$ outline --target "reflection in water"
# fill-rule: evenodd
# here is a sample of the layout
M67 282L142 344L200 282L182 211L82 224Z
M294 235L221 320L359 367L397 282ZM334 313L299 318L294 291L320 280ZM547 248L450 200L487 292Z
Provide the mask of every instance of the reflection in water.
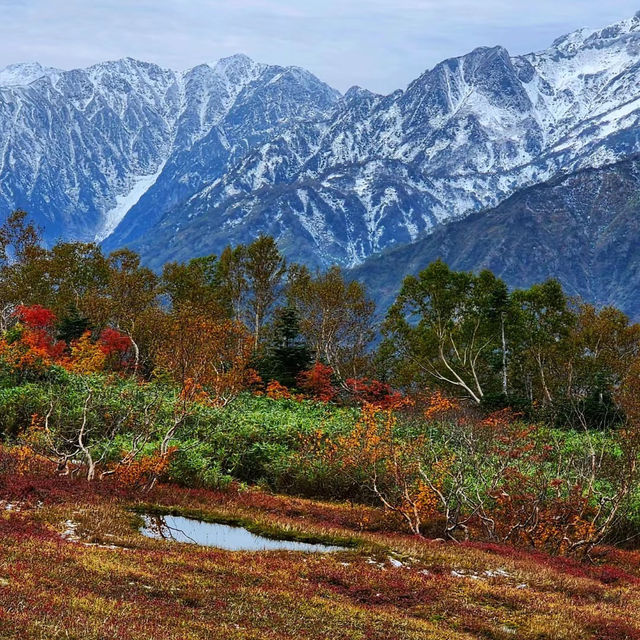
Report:
M210 523L179 516L165 515L144 515L144 525L140 530L143 535L157 539L164 539L179 542L196 544L234 551L254 551L281 550L323 553L344 550L340 547L320 544L271 539L254 534L244 528L222 524Z

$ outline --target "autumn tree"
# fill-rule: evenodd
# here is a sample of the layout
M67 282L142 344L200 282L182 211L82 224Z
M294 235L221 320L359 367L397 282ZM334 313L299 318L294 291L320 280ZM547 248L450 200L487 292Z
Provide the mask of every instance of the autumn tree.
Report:
M248 286L246 279L244 266L246 257L246 248L243 244L234 248L227 246L220 255L218 272L219 276L221 298L225 306L231 309L232 315L235 319L242 319Z
M0 354L13 370L23 376L28 377L39 376L54 364L58 364L63 360L67 344L56 339L56 333L55 329L56 317L52 311L40 305L18 305L13 314L18 324L0 340Z
M109 263L97 244L75 242L73 243L57 243L46 254L46 274L50 287L50 299L47 301L61 319L68 310L77 310L81 314L87 298L105 289L109 279Z
M254 338L254 348L257 349L263 335L264 327L282 294L284 279L286 272L286 263L278 248L274 239L269 236L261 236L247 247L244 267L247 281L246 320L247 326L251 328Z
M0 288L2 328L6 329L10 311L17 304L28 305L39 304L52 309L62 322L67 312L85 315L81 310L87 297L106 285L108 270L107 262L97 244L76 242L59 242L49 250L41 246L39 231L29 222L25 211L18 211L13 213L0 229Z
M363 286L359 282L345 280L343 273L339 267L332 267L328 271L313 275L306 267L294 267L291 271L287 288L287 296L290 304L296 311L300 320L300 329L318 360L331 367L339 379L344 380L349 377L359 377L368 366L368 348L373 338L375 304L367 296Z
M592 305L580 302L573 310L574 318L567 335L566 346L561 353L561 361L558 372L559 379L552 380L551 385L556 391L555 407L558 421L571 426L605 429L622 423L623 417L616 402L615 397L640 353L640 325L631 323L625 314L612 307L597 309Z
M46 252L41 246L40 232L28 219L27 212L18 209L10 215L0 228L0 330L6 330L14 318L13 313L16 305L45 304L48 285L44 276L45 271L43 262Z
M313 366L309 369L301 372L297 377L297 386L303 391L314 399L323 402L330 402L337 396L338 390L334 382L335 375L331 367L320 362L315 362Z
M166 371L177 384L181 394L187 401L199 398L216 406L223 406L229 403L244 387L251 376L250 365L252 350L251 338L242 324L232 320L217 320L202 315L196 310L184 307L173 312L167 319L167 326L159 353L157 365L158 369Z
M159 307L159 278L149 269L140 265L140 256L128 250L121 250L111 254L108 259L108 276L106 286L87 299L85 305L87 314L97 327L111 327L127 335L130 340L134 355L133 360L134 373L139 371L142 360L147 360L165 317Z
M241 245L233 249L228 247L221 256L218 272L221 296L234 311L234 317L244 323L251 331L254 338L254 349L257 350L264 333L264 329L283 292L284 280L287 269L285 260L272 237L261 235L250 245Z
M211 255L193 259L186 263L167 263L163 269L161 281L162 294L167 296L171 308L176 309L186 305L192 308L197 308L213 316L230 315L231 311L229 306L224 299L221 283L220 265L215 255Z
M70 355L68 368L76 373L87 374L99 372L104 369L106 361L106 353L101 349L99 344L95 343L91 338L91 332L86 331L82 336L72 342L70 346Z

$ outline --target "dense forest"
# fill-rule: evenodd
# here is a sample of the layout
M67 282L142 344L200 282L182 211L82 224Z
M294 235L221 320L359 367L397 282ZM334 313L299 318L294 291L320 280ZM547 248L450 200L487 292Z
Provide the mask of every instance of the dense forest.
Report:
M160 275L143 266L135 253L124 249L105 256L96 244L60 243L46 249L24 211L16 211L0 229L0 431L3 468L100 481L109 479L145 494L165 479L185 486L224 489L235 483L259 484L284 493L380 505L412 534L507 543L562 554L588 555L603 541L631 544L640 531L640 487L637 468L640 451L640 328L615 308L600 309L567 297L554 280L513 291L491 273L453 272L440 260L405 281L392 307L382 316L362 284L348 280L337 266L321 273L285 261L273 239L263 235L247 246L229 247L221 254L165 265Z

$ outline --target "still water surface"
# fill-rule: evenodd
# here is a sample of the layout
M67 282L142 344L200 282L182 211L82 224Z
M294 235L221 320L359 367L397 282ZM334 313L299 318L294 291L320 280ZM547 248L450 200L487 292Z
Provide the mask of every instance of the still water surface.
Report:
M325 553L346 550L342 547L320 544L283 540L270 539L253 533L242 527L206 522L194 519L170 515L152 515L148 514L143 516L144 524L140 530L143 535L157 539L164 539L178 542L196 544L233 551L256 551L279 550Z

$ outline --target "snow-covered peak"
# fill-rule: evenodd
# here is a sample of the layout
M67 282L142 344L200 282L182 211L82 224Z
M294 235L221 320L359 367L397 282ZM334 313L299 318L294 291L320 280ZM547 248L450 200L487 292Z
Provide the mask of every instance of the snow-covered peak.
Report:
M258 77L266 65L256 62L244 54L237 54L223 58L214 63L208 65L213 68L215 74L224 79L229 83L250 81Z
M221 72L225 72L232 69L244 69L249 68L257 64L254 60L245 54L239 53L224 57L209 65Z
M553 42L551 48L568 55L574 55L584 48L598 49L614 45L618 42L626 44L629 39L637 40L637 36L640 32L640 10L634 16L612 24L600 29L582 28L559 38Z
M574 52L582 46L587 38L595 32L595 29L582 28L558 38L552 43L551 48L570 54Z
M344 99L347 103L353 100L372 99L381 97L380 94L377 94L358 85L353 85L355 86L350 87L344 95Z
M640 80L640 14L600 29L580 29L557 40L546 50L513 59L519 71L519 77L536 109L535 119L551 134L549 140L558 139L565 128L586 118L611 113L622 108L637 97L637 87Z
M147 78L151 80L176 75L173 71L163 68L156 64L138 60L130 57L126 57L120 59L97 63L83 70L93 81L99 81L107 77L112 77L119 76L133 79L138 78Z
M0 71L0 86L25 86L41 78L46 77L55 78L62 72L57 69L49 67L45 67L35 61L31 63L18 63L9 65Z
M9 141L8 151L0 158L0 204L6 211L21 205L49 228L50 237L101 238L117 227L104 245L110 249L125 245L141 248L159 264L170 246L172 256L190 257L194 246L215 252L230 241L243 242L257 232L271 233L302 252L318 252L323 262L351 264L394 243L408 241L440 222L492 205L522 187L579 167L595 166L640 152L640 19L639 15L598 30L582 29L564 37L542 52L512 57L502 46L483 47L433 66L403 90L382 97L355 86L344 97L303 68L262 64L241 53L179 73L129 58L59 73L53 84L40 79L24 90L4 90L0 108L0 136ZM0 80L23 83L48 73L37 65L0 71Z

